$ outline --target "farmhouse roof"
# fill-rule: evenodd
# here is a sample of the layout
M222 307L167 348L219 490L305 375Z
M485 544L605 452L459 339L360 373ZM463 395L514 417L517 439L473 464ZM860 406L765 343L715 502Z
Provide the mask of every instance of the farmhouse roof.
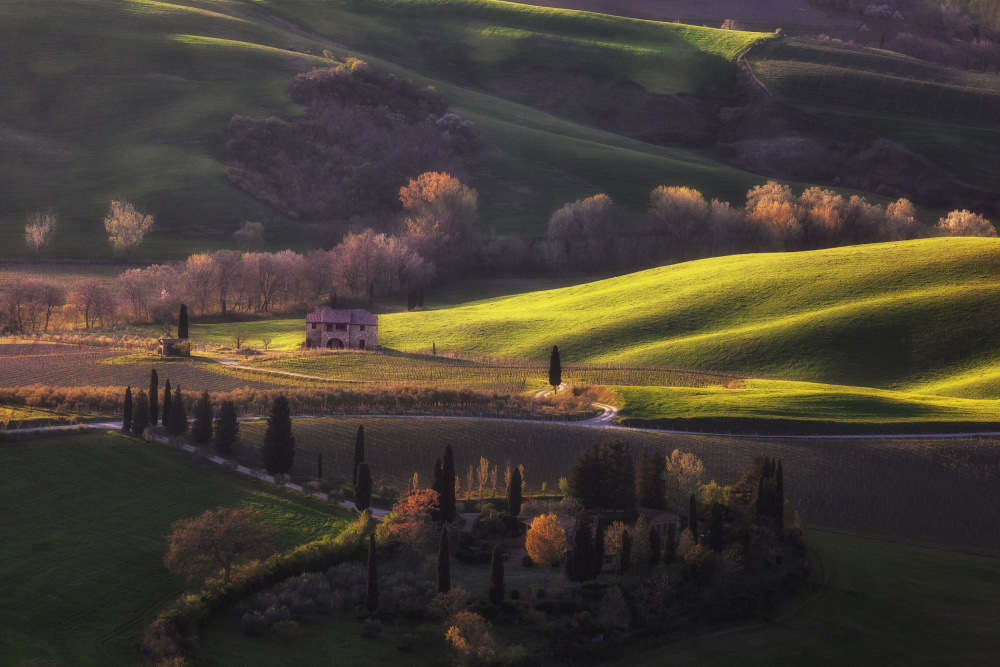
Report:
M368 311L361 309L337 310L324 306L307 315L306 319L307 323L323 323L346 324L369 325L377 325L378 318Z

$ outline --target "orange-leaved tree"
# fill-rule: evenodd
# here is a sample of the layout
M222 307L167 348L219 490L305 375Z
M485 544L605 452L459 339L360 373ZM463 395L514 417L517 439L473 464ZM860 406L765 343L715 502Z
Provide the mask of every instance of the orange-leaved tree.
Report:
M414 569L416 570L417 558L422 546L427 543L432 533L431 515L439 508L439 492L429 489L421 489L412 491L394 505L392 512L386 520L388 527L389 534L410 550Z
M256 511L249 507L208 510L196 518L177 521L173 526L174 530L168 537L169 548L164 562L168 569L191 574L209 574L222 569L224 583L228 583L233 566L270 554L273 531L268 525L262 523Z
M565 554L567 548L565 531L561 526L555 514L545 514L537 517L533 520L526 535L525 546L530 559L545 570L543 587L547 586L548 576L552 565L559 562Z
M426 172L400 189L400 200L403 205L407 245L418 251L421 256L434 262L445 270L460 272L469 264L474 236L472 227L476 214L478 198L478 193L447 173Z

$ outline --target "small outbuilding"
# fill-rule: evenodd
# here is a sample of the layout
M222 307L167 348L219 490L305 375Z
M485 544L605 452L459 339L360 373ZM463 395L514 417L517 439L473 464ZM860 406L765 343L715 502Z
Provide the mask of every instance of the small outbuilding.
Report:
M674 525L675 538L679 532L680 524L680 518L675 514L669 511L659 510L643 507L638 507L637 512L648 520L652 529L658 534L661 539L665 539L670 525Z
M324 306L306 316L306 348L375 350L378 343L378 318L368 311L360 309L339 310Z
M189 339L185 338L159 338L158 342L160 346L160 356L190 356L190 346Z

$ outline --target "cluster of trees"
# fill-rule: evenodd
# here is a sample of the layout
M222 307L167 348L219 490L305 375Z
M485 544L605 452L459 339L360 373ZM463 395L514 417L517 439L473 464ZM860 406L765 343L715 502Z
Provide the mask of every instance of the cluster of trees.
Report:
M122 200L113 200L103 222L115 256L131 262L135 250L154 225L154 218L138 210L132 203ZM51 209L29 213L24 232L25 242L35 254L36 260L40 258L42 252L51 242L56 231L58 217L55 211Z
M741 252L812 249L915 238L928 235L928 231L917 221L913 204L902 198L884 208L856 195L849 198L815 186L796 196L789 186L770 181L749 191L743 209L715 199L710 201L692 187L661 186L652 191L646 226L629 233L624 229L610 199L604 193L563 206L550 219L547 236L549 259L565 270L590 270L656 263ZM997 236L992 224L981 216L964 210L954 211L938 222L937 234L953 236Z
M472 123L450 112L442 97L390 75L382 74L364 62L350 57L342 66L297 75L288 90L289 97L307 108L301 116L289 122L274 118L255 120L236 115L229 124L228 175L232 183L293 219L324 221L398 212L397 192L410 179L423 172L461 170L463 156L479 151L481 143Z

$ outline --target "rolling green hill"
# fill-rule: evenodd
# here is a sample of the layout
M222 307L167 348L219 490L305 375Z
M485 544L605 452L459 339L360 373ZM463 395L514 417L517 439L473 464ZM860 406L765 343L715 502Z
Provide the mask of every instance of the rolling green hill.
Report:
M896 142L940 166L969 184L995 191L1000 185L1000 133L996 128L1000 118L1000 80L994 75L964 71L934 65L893 52L804 39L787 39L768 43L750 53L748 60L757 78L777 97L810 113L861 129Z
M730 371L820 383L897 389L972 398L1000 397L1000 278L1000 241L990 239L942 238L794 253L740 255L689 262L573 287L488 300L437 310L383 316L380 320L380 344L402 350L427 350L433 342L439 351L544 359L557 343L565 361L611 361Z
M145 624L188 587L185 576L168 572L162 564L171 523L219 506L254 506L277 530L281 549L340 532L346 525L349 514L326 503L226 473L213 464L197 464L187 456L114 433L89 432L58 437L0 444L0 462L7 474L0 493L5 512L0 524L4 536L0 569L0 663L13 666L35 658L47 664L98 665L132 665L140 658L135 650Z
M735 82L735 55L763 35L648 22L494 2L389 2L377 4L326 2L226 2L215 0L50 0L11 0L0 7L0 143L0 232L18 240L28 211L53 206L62 220L49 256L109 256L101 222L111 198L127 198L157 217L158 231L139 251L138 259L156 260L232 245L231 232L247 219L267 222L273 247L303 247L308 241L304 227L273 212L230 185L225 176L225 131L232 115L292 117L299 109L283 93L296 73L336 63L322 56L328 49L336 59L355 54L423 86L432 85L460 112L473 119L492 146L472 169L472 185L480 190L481 229L485 232L538 234L553 211L566 202L605 190L633 216L645 211L649 190L662 183L683 183L733 201L762 179L685 152L659 148L571 122L477 91L476 81L491 72L526 66L588 70L596 76L638 83L657 93L725 90ZM16 241L4 250L5 255L27 254Z

